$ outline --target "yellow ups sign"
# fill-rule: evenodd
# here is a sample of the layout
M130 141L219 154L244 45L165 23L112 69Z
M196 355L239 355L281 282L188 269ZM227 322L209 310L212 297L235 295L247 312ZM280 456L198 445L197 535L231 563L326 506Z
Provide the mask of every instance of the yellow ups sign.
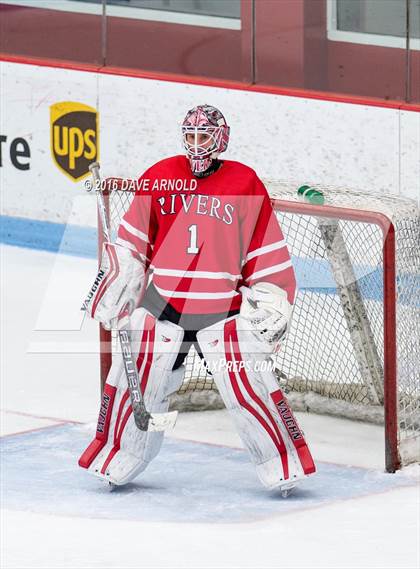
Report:
M51 140L51 153L56 164L71 180L78 181L89 174L89 165L98 159L98 150L99 146L98 135L98 114L95 109L84 104L73 102L61 102L50 106Z

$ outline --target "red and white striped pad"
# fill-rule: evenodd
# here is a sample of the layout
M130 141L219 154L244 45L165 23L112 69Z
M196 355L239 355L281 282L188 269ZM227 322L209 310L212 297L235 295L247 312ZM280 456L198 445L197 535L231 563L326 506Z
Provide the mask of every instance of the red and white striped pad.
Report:
M148 464L159 452L163 438L163 432L142 432L136 426L134 421L123 361L120 354L113 357L113 363L104 388L95 437L79 459L79 465L90 472L115 484L121 485L130 481L146 468ZM180 348L184 333L181 327L166 321L160 321L141 307L134 312L131 319L133 356L137 359L137 365L141 388L147 409L152 412L167 412L169 405L169 395L177 391L182 383L184 371L182 367L173 372L172 368Z
M286 487L315 472L315 465L303 435L285 397L281 391L270 366L269 353L264 351L264 346L253 335L246 320L238 315L202 330L197 336L200 346L223 400L233 416L238 432L250 454L262 483L269 488Z

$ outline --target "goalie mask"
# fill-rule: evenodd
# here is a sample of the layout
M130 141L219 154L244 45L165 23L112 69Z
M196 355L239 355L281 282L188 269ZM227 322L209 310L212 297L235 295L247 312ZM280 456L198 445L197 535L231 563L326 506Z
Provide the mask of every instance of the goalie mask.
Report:
M193 174L199 175L207 170L212 165L212 160L217 158L219 154L227 149L229 138L229 128L223 115L217 108L209 105L200 105L190 110L187 114L182 125L183 144L192 169Z

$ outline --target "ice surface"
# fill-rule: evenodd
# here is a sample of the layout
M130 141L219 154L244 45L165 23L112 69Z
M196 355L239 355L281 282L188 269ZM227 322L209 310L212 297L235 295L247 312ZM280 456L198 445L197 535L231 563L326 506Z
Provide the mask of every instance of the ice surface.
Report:
M2 452L3 456L3 507L15 510L25 509L37 513L90 517L158 522L205 522L224 523L254 521L299 510L394 489L400 486L414 486L414 481L402 475L392 476L372 470L319 463L317 475L309 477L299 485L287 500L282 499L279 492L265 490L260 484L244 450L197 442L166 439L161 452L146 471L125 487L118 487L110 494L106 483L77 467L77 459L93 438L87 427L65 425L46 428L35 432L3 438ZM27 476L28 472L32 473L29 482Z

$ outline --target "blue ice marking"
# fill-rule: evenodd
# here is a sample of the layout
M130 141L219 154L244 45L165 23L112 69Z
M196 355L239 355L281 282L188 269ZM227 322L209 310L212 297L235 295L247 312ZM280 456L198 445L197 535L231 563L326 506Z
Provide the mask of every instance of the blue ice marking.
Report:
M269 492L261 486L245 451L205 444L167 438L160 453L145 472L133 482L110 493L106 484L77 466L77 460L92 438L91 430L84 426L66 425L2 438L2 506L8 509L66 516L163 522L210 522L231 523L257 520L331 503L338 500L360 497L400 487L413 485L412 481L399 474L391 475L365 469L318 463L318 473L304 481L288 499L282 499L276 491Z
M81 257L92 258L97 258L97 230L93 228L69 224L64 224L17 217L5 216L0 216L0 243L16 246L47 251L54 252Z

